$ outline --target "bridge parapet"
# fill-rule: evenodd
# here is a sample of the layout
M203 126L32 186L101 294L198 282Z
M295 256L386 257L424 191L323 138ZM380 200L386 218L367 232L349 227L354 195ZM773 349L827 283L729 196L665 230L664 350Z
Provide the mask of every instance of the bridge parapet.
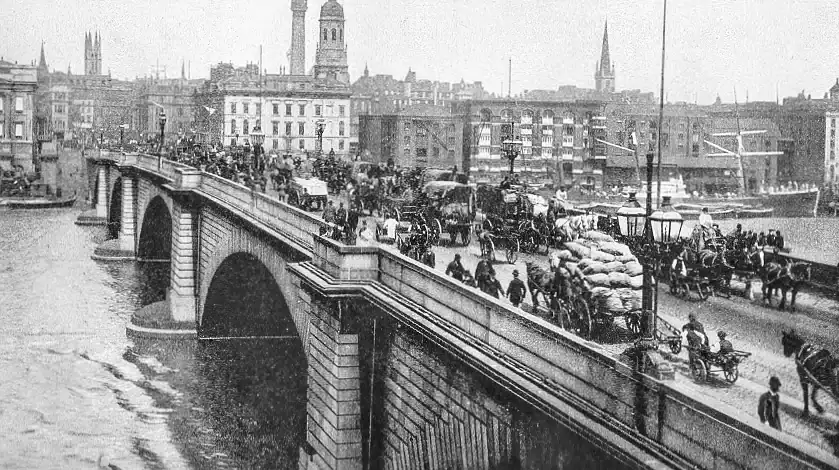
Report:
M330 284L355 284L370 301L426 334L476 368L575 430L626 458L627 446L645 450L649 457L670 466L692 466L721 469L808 468L835 468L839 460L814 447L789 436L766 429L755 419L743 417L739 411L710 398L691 396L677 384L669 384L638 373L595 344L583 340L538 317L512 308L443 274L388 249L376 247L360 247L355 251L315 235L313 265L333 279ZM362 279L379 281L362 286L357 282ZM352 270L358 261L364 269Z

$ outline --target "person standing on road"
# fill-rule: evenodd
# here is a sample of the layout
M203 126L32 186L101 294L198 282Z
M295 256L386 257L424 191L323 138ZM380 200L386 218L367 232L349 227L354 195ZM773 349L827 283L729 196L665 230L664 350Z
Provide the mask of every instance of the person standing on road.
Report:
M491 274L489 279L484 285L484 292L498 299L500 294L501 296L505 296L505 293L501 284L497 279L494 274Z
M336 214L334 206L332 201L330 200L327 205L323 212L322 217L324 221L331 224L335 222L335 218Z
M455 279L459 281L463 281L466 270L462 264L461 260L461 256L458 252L454 257L453 261L449 263L445 272L446 275L451 275Z
M507 291L507 295L514 307L519 307L527 292L526 285L519 277L519 272L517 269L513 271L513 278L510 282Z
M701 322L699 322L695 314L690 312L689 317L689 322L682 327L682 331L689 329L689 326L692 326L693 331L701 334L700 336L704 338L703 344L707 347L709 346L709 341L707 335Z
M782 430L779 414L779 393L781 383L777 376L772 376L769 381L770 390L760 396L758 408L758 413L761 423L768 424L772 427L780 431Z

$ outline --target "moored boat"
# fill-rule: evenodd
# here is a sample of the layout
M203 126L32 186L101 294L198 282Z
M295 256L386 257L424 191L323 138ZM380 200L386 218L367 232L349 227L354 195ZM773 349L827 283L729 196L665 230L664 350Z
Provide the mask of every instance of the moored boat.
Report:
M76 201L76 195L59 199L33 198L23 198L5 199L0 201L0 205L13 209L47 209L72 207Z

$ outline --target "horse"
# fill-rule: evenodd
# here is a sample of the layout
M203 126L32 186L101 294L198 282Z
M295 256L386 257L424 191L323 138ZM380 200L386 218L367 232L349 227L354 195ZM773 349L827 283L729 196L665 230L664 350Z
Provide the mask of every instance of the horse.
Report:
M810 281L811 275L811 267L810 263L802 262L791 262L784 266L774 262L770 262L766 266L762 274L762 284L763 300L771 305L771 299L775 290L780 289L782 295L782 299L779 305L779 310L783 310L786 303L786 293L791 290L790 307L791 311L795 311L795 302L797 294L802 285Z
M824 409L816 400L817 391L822 388L829 390L835 400L839 401L839 358L833 357L831 353L825 349L808 343L794 331L787 332L783 331L781 340L785 358L794 355L804 399L804 415L809 414L809 399L812 398L813 404L818 413L823 413ZM812 384L812 397L808 397L808 387Z

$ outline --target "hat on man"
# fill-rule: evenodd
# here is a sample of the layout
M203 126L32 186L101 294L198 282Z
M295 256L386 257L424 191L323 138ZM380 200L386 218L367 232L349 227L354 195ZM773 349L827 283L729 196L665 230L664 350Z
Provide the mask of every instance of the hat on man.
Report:
M777 385L779 388L781 385L781 383L778 377L776 376L772 376L769 381L769 385L771 386L773 385Z
M517 277L519 275L519 271L516 269L514 269L512 273L512 274L514 274L512 275Z
M727 335L725 331L719 331L717 334L720 339L725 338Z

